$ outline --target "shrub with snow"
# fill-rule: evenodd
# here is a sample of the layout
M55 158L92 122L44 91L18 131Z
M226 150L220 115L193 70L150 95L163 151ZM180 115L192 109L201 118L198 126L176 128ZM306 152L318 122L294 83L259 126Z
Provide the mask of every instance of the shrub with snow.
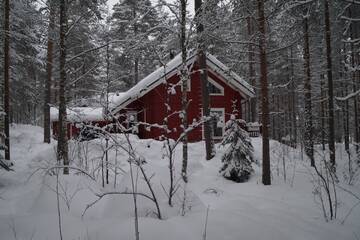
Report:
M240 119L236 119L234 115L232 115L230 120L226 123L225 128L225 132L224 137L220 145L227 148L222 158L222 167L219 172L226 178L232 180L236 182L243 182L248 180L253 170L251 163L252 162L253 154L254 149L251 143L251 140L248 134L245 130L241 128L241 124L245 122Z

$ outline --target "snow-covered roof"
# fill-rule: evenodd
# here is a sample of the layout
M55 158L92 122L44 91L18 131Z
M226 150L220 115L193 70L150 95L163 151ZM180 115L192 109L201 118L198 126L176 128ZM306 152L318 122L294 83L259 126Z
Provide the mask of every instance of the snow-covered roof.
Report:
M244 94L249 97L254 97L255 92L252 86L237 74L233 71L231 70L221 62L214 56L208 53L207 56L207 64L210 69L214 69L219 74L226 80L233 85L238 89Z
M119 97L111 103L115 105L111 110L116 113L124 107L135 100L143 96L150 91L164 82L175 74L179 72L182 64L181 52L164 66L159 68L149 75L143 79L133 87ZM214 56L208 53L207 54L207 64L209 68L213 70L218 74L222 76L227 83L229 83L242 92L244 96L250 97L254 97L254 90L247 82L234 72L232 71L222 63ZM194 54L189 54L187 61L188 66L193 64L196 59L197 54L193 53Z
M113 109L113 108L117 107L119 101L124 98L124 96L128 93L124 92L117 92L115 93L109 93L108 96L109 105L109 109ZM106 102L106 99L105 100Z
M67 112L67 120L71 122L82 122L95 121L99 121L104 120L103 112L103 108L101 107L97 108L89 107L76 107L69 109L68 107ZM50 118L51 122L56 121L58 121L59 113L59 112L58 108L52 107L50 109Z

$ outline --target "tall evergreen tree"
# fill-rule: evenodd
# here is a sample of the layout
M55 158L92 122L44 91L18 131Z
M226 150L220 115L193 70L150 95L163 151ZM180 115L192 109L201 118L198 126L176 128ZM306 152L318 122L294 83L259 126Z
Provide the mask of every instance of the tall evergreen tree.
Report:
M4 103L5 121L4 125L5 141L5 159L10 160L10 116L10 79L9 73L10 71L10 45L9 47L10 41L10 7L9 0L5 0L4 9L4 14L5 18L4 25L4 31L5 35L4 40Z
M305 96L305 151L307 155L311 161L311 166L315 166L314 158L313 139L312 115L312 111L311 88L311 79L310 60L309 37L309 25L308 20L309 16L305 14L304 19L304 28L303 32L304 40L304 62L305 80L304 84Z
M333 80L332 57L331 37L330 16L329 4L328 0L324 0L324 11L325 31L326 53L327 70L328 88L328 94L329 126L329 140L330 162L335 169L335 136L334 115L334 97Z
M45 82L45 86L44 91L45 89L44 100L44 142L46 143L50 143L51 136L50 129L51 131L50 120L50 112L51 94L51 90L53 63L53 53L55 22L55 5L54 0L50 0L48 1L49 9L49 22L48 29L47 52L47 60L46 65L47 77Z
M202 109L203 116L206 118L210 118L210 103L208 82L206 58L206 53L205 38L203 22L202 23L203 17L202 0L195 0L195 10L197 23L197 58L200 70L201 89ZM209 160L214 157L214 152L212 144L211 126L209 121L204 121L204 134L206 153L206 159Z
M59 48L60 46L59 66L60 70L59 89L59 117L58 121L59 127L58 125L59 134L57 150L57 158L58 162L63 162L64 167L63 174L69 174L69 167L65 167L69 165L68 151L67 130L67 117L66 108L67 108L65 92L66 82L66 44L67 22L67 8L65 0L61 0L59 4L60 10L60 21L59 19L60 27L60 43Z
M269 111L268 88L267 73L268 75L267 66L266 43L265 13L264 10L264 0L257 0L258 4L258 23L260 36L259 39L260 57L261 91L262 106L261 110L262 128L262 138L263 142L262 151L262 181L264 185L270 185L271 183L270 163L269 142Z
M149 61L149 58L155 58L154 54L151 48L152 39L159 30L155 28L158 24L158 13L152 5L150 0L118 0L120 1L113 6L113 14L109 20L111 29L111 37L115 42L113 46L116 56L115 60L118 65L119 78L121 78L126 84L128 88L136 83L144 76L153 70L154 64L153 62ZM119 43L115 44L118 39Z

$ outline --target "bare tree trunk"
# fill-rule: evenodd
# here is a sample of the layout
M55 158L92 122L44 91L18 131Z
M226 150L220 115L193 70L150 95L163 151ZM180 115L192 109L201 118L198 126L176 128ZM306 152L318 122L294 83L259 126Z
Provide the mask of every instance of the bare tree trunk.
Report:
M182 57L181 82L182 88L182 97L181 101L182 109L182 118L181 120L185 132L188 126L187 117L187 93L189 76L187 66L187 58L186 35L186 0L181 0L181 31L180 42ZM182 153L183 155L181 175L185 183L188 181L187 176L188 152L188 138L186 133L182 140L183 146ZM171 203L169 197L169 204ZM172 194L171 192L168 194ZM172 171L172 169L169 170Z
M107 121L111 121L111 119L109 115L109 100L110 82L110 61L109 48L109 44L106 48L106 101L105 112ZM106 146L106 152L105 156L106 162L106 183L109 184L109 164L108 155L109 139L107 135L105 136Z
M68 153L67 130L67 125L66 102L65 90L66 80L66 46L65 41L67 28L66 5L65 0L61 0L60 3L60 59L60 64L59 66L60 70L59 93L59 132L57 154L57 159L59 162L63 161L63 165L65 166L69 165ZM64 169L64 174L69 174L69 170L66 166Z
M321 109L321 138L322 148L324 152L325 150L325 120L326 116L325 111L325 104L324 102L326 95L324 92L324 77L322 73L320 76L320 85L321 103L320 105Z
M251 83L251 84L254 88L256 93L256 82L254 64L254 52L253 45L250 43L248 46L249 56L248 54L249 66L249 75ZM257 120L257 94L255 94L255 96L254 97L250 99L251 116L250 121L252 122L256 122ZM251 41L251 38L253 34L253 28L250 15L247 18L247 25L248 37L248 41Z
M139 60L138 56L137 51L135 51L134 68L134 84L135 86L138 82L139 78ZM134 23L134 32L135 38L136 38L138 31L138 27L135 20L137 16L136 15L136 0L134 3L133 13Z
M271 183L270 161L269 146L269 112L268 88L267 77L267 67L266 44L266 39L264 5L264 0L258 0L258 18L259 16L258 22L260 35L259 39L260 61L261 82L262 112L262 139L263 143L262 150L262 181L264 185L270 185Z
M345 105L345 110L344 108L342 109L343 115L343 123L344 137L344 141L345 149L349 154L349 141L350 139L349 134L350 136L349 129L349 102L350 101L346 100ZM348 89L347 84L342 83L341 85L344 97L345 96L348 94ZM344 79L346 79L348 75L346 73L346 67L344 66L343 68L342 75ZM347 57L345 53L343 60L345 64L346 60ZM346 44L344 44L343 47L344 52L346 52Z
M9 136L10 128L10 123L9 119L10 121L9 115L10 117L10 92L9 79L10 65L9 40L10 36L9 17L10 11L9 0L5 0L4 5L5 15L4 30L5 34L4 39L4 108L5 114L4 119L5 129L5 159L10 160L10 134Z
M307 15L304 19L304 56L303 54L304 60L305 80L304 84L305 96L305 121L304 125L305 129L304 138L305 148L305 152L310 159L311 163L311 166L315 166L314 157L313 134L312 114L311 85L311 78L310 61L309 38L309 31L308 18Z
M360 139L359 135L360 135L359 131L358 112L358 101L357 97L354 97L353 105L354 107L354 128L355 132L354 136L356 152L359 153L359 147ZM356 72L354 71L356 64L354 44L355 43L351 42L351 63L352 69L353 69L351 74L353 86L353 92L357 92L357 86L356 81L357 83L356 76ZM350 36L351 40L358 38L356 33L355 28L353 25L355 23L351 23L350 26ZM351 7L349 9L349 17L352 18L352 14Z
M334 105L333 86L332 71L331 40L330 17L328 0L324 0L325 23L325 34L326 46L327 66L328 88L329 121L329 142L328 140L330 155L330 162L335 171L335 141L334 118Z
M200 70L201 89L202 97L202 102L203 116L207 118L211 117L210 116L209 101L209 96L207 68L206 59L205 44L203 36L204 28L201 22L202 4L202 0L195 0L195 11L197 19L197 28L198 50L198 62ZM210 121L204 121L204 133L206 152L206 159L209 160L214 157L213 151L211 131Z
M297 128L296 109L296 89L294 72L293 53L293 47L291 47L290 50L290 54L291 72L291 82L292 94L291 92L292 98L292 126L293 138L295 142L295 148L297 145Z
M54 34L53 34L55 22L55 11L54 4L53 0L49 0L50 9L49 18L48 34L47 53L47 78L45 82L44 107L44 142L46 143L50 143L51 139L50 120L50 107L49 105L51 101L51 85L52 79L53 57L53 40Z

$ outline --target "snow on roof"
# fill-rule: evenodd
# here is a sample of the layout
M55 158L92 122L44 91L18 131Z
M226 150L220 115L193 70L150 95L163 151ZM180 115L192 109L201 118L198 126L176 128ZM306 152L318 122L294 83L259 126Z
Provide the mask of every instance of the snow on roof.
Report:
M216 68L221 71L218 73L220 74L227 80L228 80L240 90L247 96L252 97L254 97L255 93L253 87L247 82L243 79L237 74L233 71L232 71L214 56L208 53L207 56L207 65L211 68Z
M82 122L95 121L99 121L104 120L103 113L103 108L83 107L76 107L69 109L68 107L67 112L67 120L71 122ZM55 107L51 107L50 110L50 118L51 122L56 121L58 121L59 114L59 110Z
M113 109L113 108L117 107L118 103L127 93L125 92L117 92L115 93L109 93L108 96L109 105L109 109ZM106 102L106 99L105 100Z
M173 59L164 66L159 68L136 84L136 85L120 96L112 101L113 106L110 108L113 112L117 112L125 106L135 100L141 97L162 83L163 83L174 74L179 72L182 63L181 52ZM214 56L208 53L207 54L207 64L211 69L215 69L217 73L221 75L222 77L233 85L239 90L243 92L245 96L252 97L254 96L254 91L252 87L244 80L238 75L227 67L222 63ZM193 64L196 59L197 54L193 53L189 55L187 61L187 65Z
M121 96L114 101L114 107L112 111L116 112L120 110L124 105L129 103L141 97L154 88L161 84L165 82L167 78L169 78L180 70L180 68L182 61L181 54L176 55L170 62L159 68L143 79L130 89ZM194 54L187 58L187 63L190 64L194 61Z

